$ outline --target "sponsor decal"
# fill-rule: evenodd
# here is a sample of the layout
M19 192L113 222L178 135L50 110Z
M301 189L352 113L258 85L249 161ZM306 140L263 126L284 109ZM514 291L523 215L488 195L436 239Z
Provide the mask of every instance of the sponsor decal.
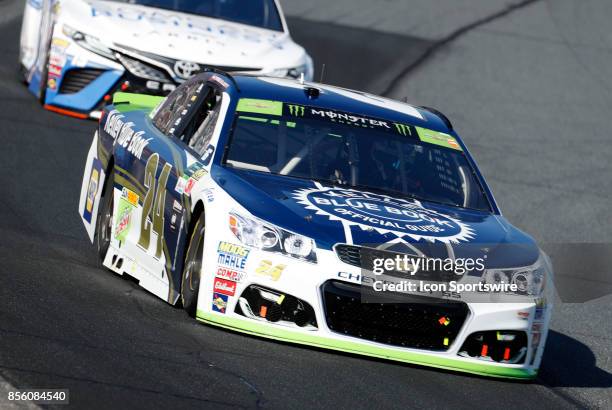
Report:
M214 282L213 291L219 293L230 296L234 296L236 291L237 283L229 280L219 278L215 278Z
M226 242L220 241L217 252L218 256L217 264L227 267L241 270L245 269L246 264L250 250L242 246Z
M123 187L122 190L122 195L121 197L127 201L127 202L133 206L138 206L139 200L139 195L127 188Z
M51 53L50 51L49 60L49 64L52 65L58 66L60 69L60 74L57 75L61 75L61 67L62 69L66 62L66 58L65 54Z
M423 142L450 148L457 150L462 151L462 150L456 139L451 135L419 127L415 127L420 140Z
M132 204L122 197L119 201L115 223L114 237L122 243L124 242L131 226L132 212L134 208Z
M182 212L183 208L181 204L176 200L174 200L173 205L173 210L178 213Z
M412 131L410 126L404 124L398 123L394 123L394 125L398 133L404 136L412 136Z
M272 261L266 260L262 260L256 270L257 275L269 277L272 281L278 281L280 278L283 272L286 267L287 266L283 264L273 265Z
M101 162L97 159L94 159L90 173L89 182L87 192L85 207L83 214L84 219L89 223L91 223L91 220L96 196L100 187L99 188L100 177L102 166Z
M195 185L196 180L192 178L189 178L186 183L184 189L184 194L189 196L190 195L194 185Z
M48 67L48 75L53 76L57 76L57 77L61 76L62 72L62 67L58 65L53 64L49 64Z
M228 296L217 292L214 292L212 298L212 307L213 311L225 314L227 309L227 306L229 298Z
M293 105L289 104L287 106L289 110L290 115L294 116L298 116L303 117L305 113L305 107L303 106L297 105Z
M206 150L202 158L202 161L205 167L209 165L211 160L212 160L215 149L215 145L214 147L211 143L206 149Z
M126 149L130 153L138 159L140 159L145 148L153 138L145 138L145 131L134 131L132 127L134 126L134 122L123 122L124 115L116 110L112 110L108 115L104 127L104 131L108 133L114 140L114 145L118 145Z
M310 108L311 117L317 117L335 122L363 127L372 128L377 127L387 129L391 129L391 126L385 121L369 118L331 110L321 110Z
M170 220L170 228L172 232L176 231L177 227L176 225L178 220L180 218L178 214L174 213L173 213Z
M56 90L57 88L57 82L56 78L49 78L47 82L47 84L48 88L52 90Z
M223 267L218 267L216 272L216 276L223 279L227 279L235 282L239 282L243 279L244 275L244 272L238 271L231 269Z
M204 176L208 174L208 173L209 172L204 169L198 169L192 174L191 179L198 181Z
M203 191L203 195L205 196L208 203L210 203L214 201L214 193L212 188L208 188Z
M241 112L255 113L282 116L283 107L283 103L278 101L265 100L259 99L253 99L243 98L239 100L238 105L236 111Z
M215 43L223 47L227 45L226 36L236 40L260 43L264 41L278 48L278 34L259 32L220 20L195 18L191 16L178 14L170 10L166 11L154 8L142 8L135 5L128 7L107 4L108 2L89 3L89 12L92 18L105 17L121 24L137 24L146 26L146 31L141 33L142 35L168 38L171 47L178 42L189 41L194 47L210 41L214 39Z
M177 230L177 224L180 220L181 228L183 224L182 216L183 206L176 200L173 201L172 210L172 215L170 221L170 228L173 232Z
M228 88L229 86L229 84L220 77L219 76L215 74L210 77L210 81L213 82L217 83L219 85L224 88Z
M188 178L185 176L180 177L182 178L178 178L177 183L175 189L179 194L184 194L185 192L185 188L187 184Z
M69 44L67 40L57 38L53 38L49 51L49 74L58 76L61 75L61 71L66 63L67 59L66 50ZM51 66L56 66L56 68L52 69ZM54 71L57 74L53 74Z
M58 47L58 49L66 49L69 45L70 44L68 40L60 38L53 38L52 41L52 46Z
M466 224L455 218L433 210L425 208L419 201L395 198L384 195L362 192L350 189L330 188L298 189L293 194L294 198L307 209L314 211L318 215L353 226L357 226L364 230L374 229L381 234L394 234L400 237L409 237L415 240L438 241L444 243L457 243L474 238L474 230Z

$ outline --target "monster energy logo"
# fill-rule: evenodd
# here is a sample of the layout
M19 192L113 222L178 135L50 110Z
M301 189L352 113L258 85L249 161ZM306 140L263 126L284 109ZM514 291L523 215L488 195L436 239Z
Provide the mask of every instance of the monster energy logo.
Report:
M411 135L412 135L411 132L410 127L406 125L397 123L394 123L395 126L399 134L406 136Z
M296 116L304 116L305 112L305 108L303 106L293 105L288 105L290 112L291 115Z

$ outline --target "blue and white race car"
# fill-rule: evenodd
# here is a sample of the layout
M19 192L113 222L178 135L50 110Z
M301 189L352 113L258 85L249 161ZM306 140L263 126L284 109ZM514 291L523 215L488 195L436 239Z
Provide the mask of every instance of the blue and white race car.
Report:
M145 92L149 94L166 95L178 85L206 67L215 67L226 71L257 73L273 76L311 79L313 72L312 60L305 50L292 40L280 5L277 0L67 0L27 0L22 25L19 62L30 91L35 94L47 109L80 118L98 117L101 107L107 104L115 91Z
M437 111L330 86L277 78L227 74L217 71L200 74L182 84L166 98L120 93L104 110L87 158L78 209L91 241L95 243L101 264L119 274L135 277L144 288L171 304L181 303L188 313L202 322L265 337L400 361L492 376L529 379L536 376L543 353L551 310L551 266L533 240L504 219L471 156L446 117ZM414 269L386 264L408 256L417 263L443 257L451 266ZM459 261L470 258L480 261L458 272ZM388 270L376 273L380 259ZM460 287L476 289L463 293Z

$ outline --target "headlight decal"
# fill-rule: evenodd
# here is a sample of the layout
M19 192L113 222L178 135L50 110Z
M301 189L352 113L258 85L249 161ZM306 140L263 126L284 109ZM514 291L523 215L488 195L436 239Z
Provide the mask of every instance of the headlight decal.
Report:
M255 218L242 215L235 212L230 212L228 218L228 226L230 231L245 245L262 250L279 253L295 258L316 263L315 243L312 239L283 229L268 223L265 223Z
M96 37L82 32L75 29L68 25L64 24L62 27L62 32L80 46L94 53L110 59L115 61L115 57L112 50L103 43Z
M503 283L516 285L516 291L511 293L526 296L538 296L542 294L545 284L545 270L538 264L531 267L514 269L492 269L486 270L482 278L482 282L486 284L499 284Z

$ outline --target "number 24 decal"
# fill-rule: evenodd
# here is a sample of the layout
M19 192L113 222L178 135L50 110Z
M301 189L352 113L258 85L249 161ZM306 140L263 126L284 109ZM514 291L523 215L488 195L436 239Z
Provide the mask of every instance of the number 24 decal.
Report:
M145 168L144 183L147 190L143 203L143 209L140 226L141 226L140 238L138 242L139 246L146 250L149 250L151 238L151 230L156 233L157 239L155 256L158 260L161 256L163 248L164 219L164 214L166 191L166 186L172 165L165 163L160 174L158 181L155 180L156 171L159 163L159 154L155 153L148 158Z

